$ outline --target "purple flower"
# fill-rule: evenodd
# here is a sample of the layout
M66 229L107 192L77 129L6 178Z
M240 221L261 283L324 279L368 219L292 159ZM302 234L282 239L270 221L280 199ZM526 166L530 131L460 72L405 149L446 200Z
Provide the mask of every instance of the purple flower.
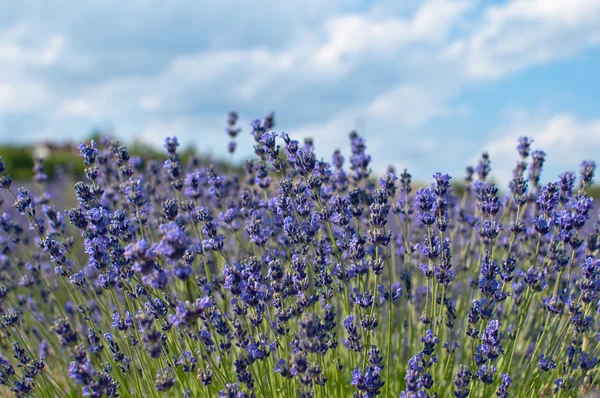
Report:
M584 188L592 184L596 165L594 161L583 161L580 166L580 174L581 186Z
M500 384L496 393L496 396L500 398L508 398L509 396L508 389L509 387L512 383L512 379L509 375L505 374L501 374L501 384Z
M361 393L366 394L365 396L373 397L380 394L380 389L384 386L385 382L380 378L379 369L367 366L365 370L364 374L356 367L352 372L352 377L351 384L357 388Z
M554 360L550 357L549 356L547 357L540 353L539 358L539 363L540 369L542 372L546 372L556 368L556 364Z
M99 152L98 153L97 145L96 141L92 140L89 146L83 143L79 143L78 147L80 155L84 159L84 163L87 167L92 166L95 162Z
M414 200L414 204L418 209L417 216L421 222L425 225L432 225L435 221L435 216L434 209L436 198L433 188L421 188L416 192Z
M468 398L470 391L469 387L471 380L472 375L468 367L461 364L455 378L454 383L455 388L454 393L455 398Z
M153 246L150 246L146 240L142 239L134 243L128 245L125 249L124 254L126 258L133 262L133 270L144 275L145 275L151 272L155 269L156 265L155 259L158 254Z

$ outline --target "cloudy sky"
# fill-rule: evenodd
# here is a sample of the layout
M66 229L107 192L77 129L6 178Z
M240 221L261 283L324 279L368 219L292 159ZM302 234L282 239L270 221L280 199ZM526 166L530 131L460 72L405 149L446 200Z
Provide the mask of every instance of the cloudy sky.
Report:
M248 122L275 110L278 130L297 137L313 136L320 156L327 156L336 147L347 148L347 133L354 128L366 137L376 170L383 170L388 163L407 168L420 180L438 170L462 177L465 166L475 161L482 150L489 150L497 178L506 179L515 160L516 137L524 134L534 138L536 148L548 152L547 180L564 169L577 170L581 159L600 160L600 0L508 0L504 1L448 0L311 0L288 2L266 0L246 1L117 1L79 2L46 0L17 2L0 0L0 143L27 143L47 139L80 140L96 127L110 129L125 142L138 138L159 147L166 136L177 135L182 143L194 145L203 152L223 157L227 141L224 131L226 113L235 108L240 114L243 128L239 158L252 153Z

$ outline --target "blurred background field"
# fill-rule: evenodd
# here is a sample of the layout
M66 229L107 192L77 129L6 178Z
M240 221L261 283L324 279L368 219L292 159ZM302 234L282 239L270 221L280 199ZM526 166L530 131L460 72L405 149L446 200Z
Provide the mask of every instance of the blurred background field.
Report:
M47 141L33 145L0 145L0 155L5 163L7 170L17 182L30 180L33 175L34 156L43 157L46 171L51 181L60 173L77 178L84 177L84 166L78 153L76 141L57 144ZM205 153L201 153L191 146L181 150L181 158L185 164L193 155L199 164L224 166L229 170L242 172L242 164L238 162L228 162ZM155 147L135 140L128 148L132 157L140 157L143 165L148 159L166 159L165 153ZM455 177L452 185L460 197L463 193L462 176ZM597 201L600 197L600 185L596 184L588 188L588 193ZM86 141L101 139L101 133L92 133ZM428 185L423 181L415 181L415 187L424 187Z
M39 157L43 159L46 172L51 181L60 173L77 178L83 177L85 167L79 155L76 142L54 143L50 141L46 141L33 145L0 145L0 155L5 163L7 170L15 181L31 180L33 173L34 157ZM139 142L135 142L127 147L132 157L139 157L143 163L150 159L161 159L166 158L163 152L155 147ZM216 164L223 165L223 161L204 154L200 154L192 148L182 148L181 153L182 162L187 162L191 156L196 156L199 162L203 164ZM86 142L93 140L101 140L100 134L91 134Z

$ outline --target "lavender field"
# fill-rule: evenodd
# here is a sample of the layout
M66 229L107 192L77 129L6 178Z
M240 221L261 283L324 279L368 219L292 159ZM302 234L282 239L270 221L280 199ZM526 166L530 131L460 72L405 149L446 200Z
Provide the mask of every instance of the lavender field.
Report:
M600 260L600 224L594 202L586 192L593 182L595 163L582 161L579 176L567 171L544 182L540 178L546 155L526 136L513 143L520 156L508 187L499 187L487 180L494 161L486 154L462 176L434 173L430 186L413 190L410 171L390 169L381 177L371 172L368 145L355 131L348 136L352 154L346 160L338 150L327 159L318 159L311 139L297 142L275 128L273 115L251 123L256 155L245 163L242 173L224 165L219 168L179 159L177 137L165 138L165 157L141 163L114 139L81 143L78 148L86 171L83 181L48 181L42 159L35 159L34 178L21 189L0 161L0 298L2 317L0 354L2 394L23 397L382 397L563 397L593 394L598 387ZM240 130L236 113L229 114L228 129L232 154ZM450 184L462 182L461 194Z

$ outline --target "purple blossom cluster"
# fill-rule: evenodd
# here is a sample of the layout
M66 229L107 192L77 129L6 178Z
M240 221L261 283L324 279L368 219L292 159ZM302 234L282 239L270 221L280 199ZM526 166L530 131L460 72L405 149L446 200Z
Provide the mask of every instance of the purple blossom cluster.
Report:
M347 159L338 149L329 160L317 156L312 139L301 142L275 130L275 114L250 123L255 155L239 168L220 169L180 155L177 137L166 138L164 159L143 159L130 156L126 147L109 138L78 145L86 176L71 189L55 190L45 171L43 158L34 160L34 179L18 189L0 159L0 393L26 397L88 396L93 397L362 397L561 397L582 395L599 389L600 309L600 222L588 190L593 183L595 162L583 161L578 175L569 171L545 182L542 173L546 155L526 136L515 142L519 157L505 192L490 179L493 159L485 152L463 179L436 172L430 184L415 187L407 169L398 174L391 166L383 177L373 174L365 140L356 132L349 133L350 149ZM229 153L234 154L241 129L237 113L230 112L226 124Z

